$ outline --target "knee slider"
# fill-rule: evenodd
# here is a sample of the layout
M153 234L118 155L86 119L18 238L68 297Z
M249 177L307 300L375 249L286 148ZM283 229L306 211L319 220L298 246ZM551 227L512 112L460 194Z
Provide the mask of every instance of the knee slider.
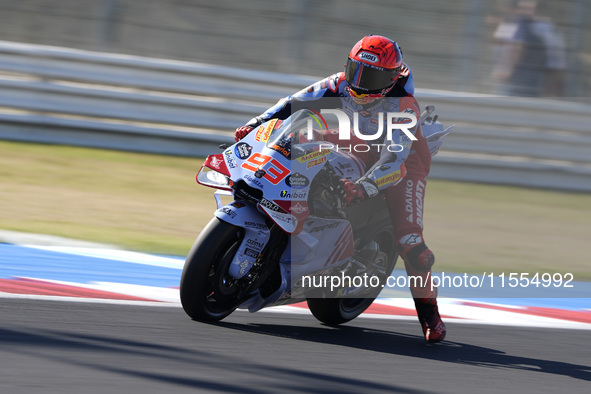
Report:
M425 272L430 270L435 261L434 254L423 241L419 243L411 245L400 243L398 248L400 255L405 262L409 264L415 269L420 272Z

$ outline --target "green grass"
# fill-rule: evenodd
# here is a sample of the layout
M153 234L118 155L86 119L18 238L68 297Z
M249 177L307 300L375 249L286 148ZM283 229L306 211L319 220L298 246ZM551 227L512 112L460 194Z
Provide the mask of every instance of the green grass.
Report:
M162 253L186 254L199 231L209 219L215 207L212 196L213 190L200 187L195 183L195 175L203 160L59 146L0 142L0 229L42 233L117 245L134 250Z
M0 141L0 229L41 233L118 245L126 249L158 253L186 255L199 231L210 219L215 208L212 189L198 186L193 179L203 160L198 159L47 145L16 143ZM573 272L576 280L591 280L590 251L591 195L545 191L521 188L429 180L425 211L425 239L435 253L437 271L477 273L488 272Z
M489 272L549 272L574 273L576 279L591 279L590 252L591 195L585 194L553 192L514 187L481 185L466 183L431 181L428 190L425 224L425 236L436 255L438 270L445 269L450 271L476 273Z

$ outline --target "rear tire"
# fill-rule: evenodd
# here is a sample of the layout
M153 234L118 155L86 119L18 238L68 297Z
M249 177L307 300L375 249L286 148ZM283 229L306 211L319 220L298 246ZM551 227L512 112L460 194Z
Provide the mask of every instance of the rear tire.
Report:
M231 314L242 301L239 296L240 290L237 280L229 276L228 269L244 237L244 230L214 217L200 234L196 240L187 257L183 270L180 283L180 299L184 310L188 316L195 320L205 322L219 321Z
M308 307L317 320L328 325L338 325L353 320L367 309L376 298L315 298L307 300Z
M310 310L317 320L328 325L338 325L353 320L366 310L380 293L383 288L377 287L364 298L313 298L307 299L307 303ZM393 270L397 256L395 250L390 250L389 253L395 257L390 258L388 253L382 252L377 254L375 262L384 264L386 276ZM385 281L386 277L381 277L385 274L380 274L381 280Z

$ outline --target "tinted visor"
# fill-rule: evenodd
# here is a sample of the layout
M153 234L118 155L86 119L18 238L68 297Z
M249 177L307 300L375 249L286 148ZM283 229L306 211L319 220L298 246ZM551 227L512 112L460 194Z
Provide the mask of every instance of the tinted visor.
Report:
M346 80L351 87L360 93L377 93L391 85L394 81L400 72L400 68L389 70L372 66L358 62L349 58L347 62L345 73Z

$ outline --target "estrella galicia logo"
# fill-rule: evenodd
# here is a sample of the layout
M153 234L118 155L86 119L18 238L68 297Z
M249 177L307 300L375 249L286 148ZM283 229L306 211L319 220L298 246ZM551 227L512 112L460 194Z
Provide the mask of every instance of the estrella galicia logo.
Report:
M290 187L294 189L301 189L307 187L309 184L309 179L305 176L298 173L293 173L295 174L290 175L286 178L285 183Z
M235 147L235 153L239 158L243 160L248 158L251 154L252 150L252 146L248 145L247 143L241 142L242 143L238 143Z

